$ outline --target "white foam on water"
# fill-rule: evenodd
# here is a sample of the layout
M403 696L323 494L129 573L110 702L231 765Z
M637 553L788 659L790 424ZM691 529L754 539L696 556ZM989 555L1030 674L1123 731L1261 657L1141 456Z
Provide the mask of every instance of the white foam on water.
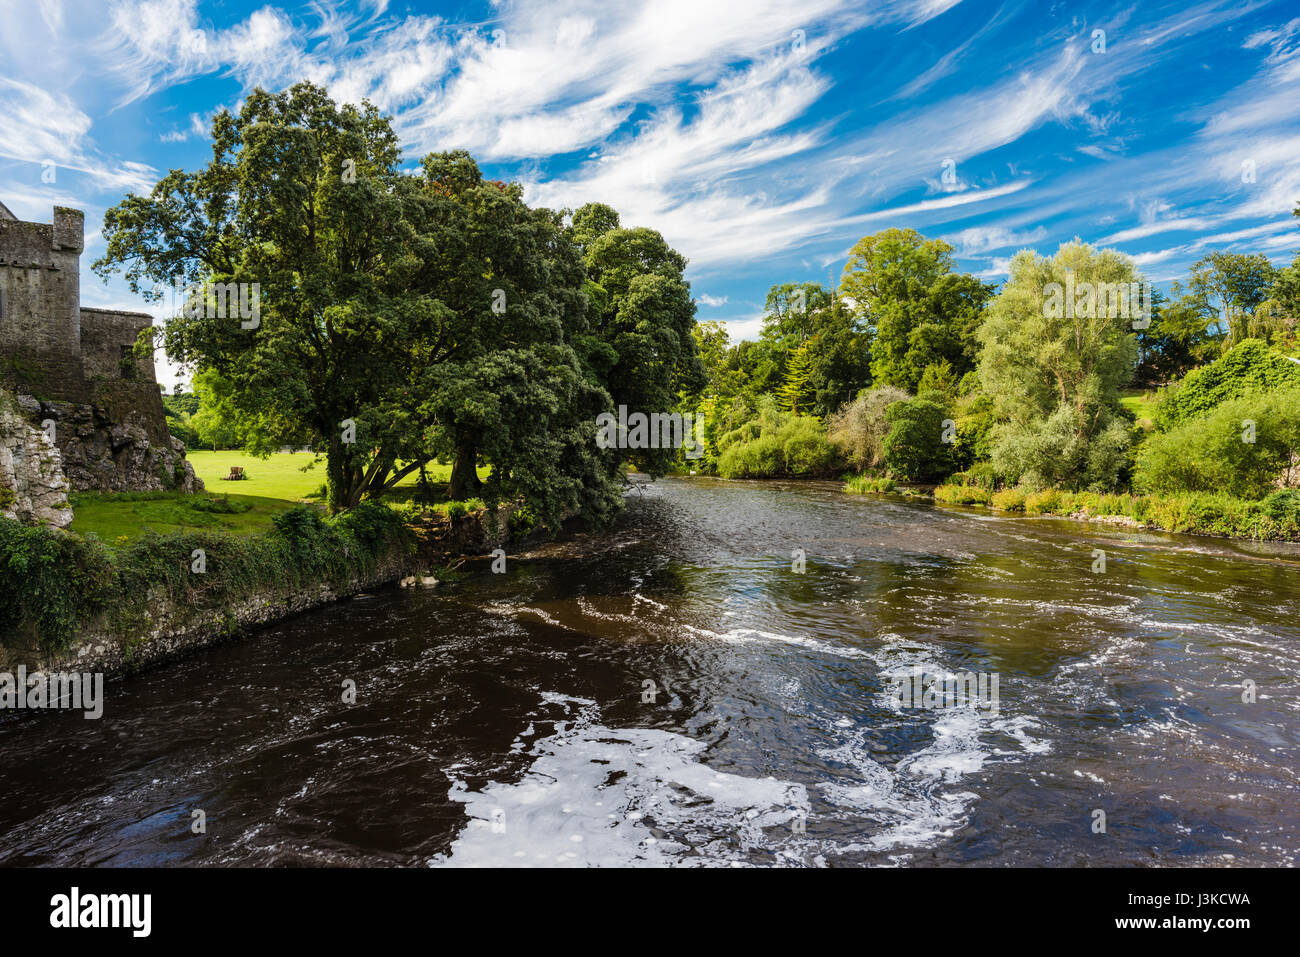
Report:
M867 729L853 730L840 745L817 751L820 756L850 768L862 779L859 783L833 782L818 786L829 802L873 822L872 834L863 841L840 846L840 853L927 845L952 835L966 822L970 807L980 797L963 786L964 779L981 771L989 761L1013 760L1051 750L1051 743L1030 733L1039 731L1039 722L1028 715L1010 716L971 706L927 709L905 708L887 689L877 695L877 704L903 717L928 722L932 740L928 745L900 759L891 769L872 758ZM939 680L955 678L954 673L934 660L933 647L886 633L872 655L888 688L888 679L907 680L918 670ZM1003 735L1014 748L999 748L985 740ZM842 722L834 716L823 721L828 728L842 728Z
M577 604L580 611L588 617L604 620L637 624L643 623L636 616L620 612L607 612L598 610L586 597L578 597Z
M977 796L965 781L992 761L1015 760L1050 749L1050 743L1034 736L1039 724L1028 716L1006 717L970 707L906 712L930 725L932 741L889 767L875 760L867 739L871 729L856 727L840 714L817 718L839 743L815 753L855 778L814 785L833 809L828 820L816 821L806 787L787 780L715 771L700 760L706 744L662 729L608 728L599 722L594 700L546 692L542 704L561 707L572 720L555 721L556 733L532 742L522 733L512 749L520 752L531 743L532 764L517 783L491 782L480 791L470 791L462 780L454 780L448 796L464 804L470 820L446 854L429 861L431 866L677 866L820 865L843 856L926 846L955 834L965 823ZM943 673L917 648L891 645L880 653L890 671L908 671L918 663L932 673ZM808 833L795 833L798 818L804 818ZM988 743L986 738L1001 739L1009 748Z
M687 737L656 729L611 729L579 718L572 726L534 745L534 763L517 784L490 783L480 793L466 790L462 781L454 781L448 796L465 804L471 820L446 854L430 861L430 866L643 866L743 864L746 850L771 844L764 830L776 827L791 835L790 823L809 808L806 789L774 778L754 778L714 771L697 759L705 745Z
M892 770L871 758L864 740L866 731L855 732L849 742L817 752L822 756L852 767L863 779L860 784L828 783L819 786L827 801L871 823L870 834L862 841L845 844L838 849L842 853L925 845L953 834L965 821L969 806L979 796L964 789L948 790L945 786L959 784L964 776L978 772L995 753L980 742L979 733L983 718L975 710L950 708L927 713L936 716L932 726L934 742L899 761Z
M565 625L541 608L505 603L482 605L482 612L513 618L526 614L535 616L550 625L568 629Z
M869 658L874 657L870 652L859 648L838 646L801 636L794 636L748 628L738 628L721 633L683 623L682 628L690 633L734 644L743 644L759 641L771 641L805 648L829 655L848 658Z

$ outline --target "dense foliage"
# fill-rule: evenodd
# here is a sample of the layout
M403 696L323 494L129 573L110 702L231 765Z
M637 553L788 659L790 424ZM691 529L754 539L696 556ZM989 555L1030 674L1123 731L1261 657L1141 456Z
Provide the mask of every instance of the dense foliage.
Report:
M891 425L885 414L892 404L909 399L908 393L894 386L880 385L863 391L857 398L831 417L828 423L828 437L841 451L849 465L856 470L877 469L885 464L884 442Z
M1298 482L1290 388L1299 384L1300 261L1280 270L1260 253L1209 252L1166 295L1156 294L1129 256L1074 240L1047 257L1023 249L1000 288L954 269L952 245L908 229L890 228L855 243L837 286L797 280L771 286L758 338L733 344L721 323L697 323L683 256L651 228L624 225L616 209L592 202L573 212L529 208L518 185L489 180L464 151L429 154L414 171L403 168L391 124L370 106L338 106L319 88L303 83L278 95L255 90L238 111L213 119L213 162L198 172L173 171L146 197L130 197L106 215L107 252L97 269L124 269L129 282L252 281L262 286L260 328L183 312L167 324L165 342L172 357L194 368L198 409L169 408L175 431L213 446L226 442L263 452L283 444L309 445L325 457L333 511L373 498L433 460L452 463L449 498L519 501L545 526L572 512L603 520L618 507L623 466L659 474L675 469L741 478L814 477L859 471L862 490L948 481L942 496L1009 505L1049 494L1198 493L1216 491L1261 499ZM603 447L595 442L597 415L621 409L643 413L676 411L702 417L705 446L699 457L673 447ZM1160 387L1159 402L1134 395Z
M843 465L837 449L827 440L822 424L816 418L782 411L769 396L760 401L757 417L723 436L718 441L719 454L717 472L725 478L756 478L779 477L813 478L834 475Z
M874 332L870 366L873 380L915 393L927 368L942 362L958 377L975 367L979 347L976 336L991 288L972 276L952 273L951 246L939 240L928 240L912 229L891 229L863 238L851 250L841 284L842 291L868 317Z
M235 114L220 112L212 121L213 160L198 172L172 171L146 196L131 196L105 214L106 253L94 266L102 275L121 268L133 289L154 295L175 283L236 284L258 308L256 317L179 302L163 333L168 355L192 371L203 403L188 425L208 445L238 444L263 455L283 445L312 447L325 458L329 507L335 512L381 495L434 459L452 463L448 496L524 502L551 528L567 513L603 521L619 506L621 451L596 446L596 417L622 403L646 412L671 410L681 390L703 387L684 259L650 228L622 229L613 210L595 204L574 213L527 207L519 184L488 180L465 151L428 154L414 171L404 169L391 122L371 106L338 105L320 88L303 82L279 94L255 89ZM668 467L670 451L630 455L652 473Z
M955 439L955 422L949 419L949 413L942 393L927 391L913 399L893 403L886 409L885 418L890 427L882 443L884 460L890 471L907 481L930 481L939 479L953 472L952 442L944 442L942 438L946 422L953 422L951 436Z
M1170 429L1188 420L1203 416L1225 401L1245 394L1300 385L1300 363L1279 354L1259 340L1246 339L1214 361L1189 373L1185 378L1169 387L1164 393L1155 415L1155 424L1162 429Z
M1164 295L1152 290L1131 259L1117 251L1070 241L1049 258L1025 250L1012 259L1008 281L999 289L952 271L951 246L910 230L889 229L857 242L836 290L808 282L773 285L759 338L731 345L721 324L700 324L694 331L709 383L686 403L707 413L708 450L698 467L732 477L794 476L785 440L795 427L811 436L810 419L819 419L836 457L817 455L819 465L856 471L847 486L856 492L888 492L906 484L941 483L934 495L952 504L979 504L1034 514L1051 511L1050 503L1133 499L1167 528L1287 538L1293 517L1276 496L1300 483L1300 449L1296 437L1300 406L1297 317L1300 312L1300 263L1277 270L1262 256L1214 252L1194 264L1190 278ZM1133 396L1161 385L1158 400ZM1273 502L1265 511L1240 503Z
M1152 436L1140 450L1134 485L1141 490L1165 493L1184 491L1220 491L1246 499L1267 496L1279 478L1288 486L1300 479L1300 383L1287 389L1251 393L1223 401L1203 416L1185 419L1166 432Z
M1025 250L1012 259L1009 281L991 302L979 334L983 343L979 375L982 386L992 396L999 423L994 430L991 460L1008 482L1112 490L1119 483L1129 440L1119 400L1120 391L1131 380L1137 355L1129 318L1093 310L1053 310L1048 302L1052 286L1110 283L1128 285L1139 279L1130 261L1120 254L1076 242L1063 245L1055 257L1045 258Z

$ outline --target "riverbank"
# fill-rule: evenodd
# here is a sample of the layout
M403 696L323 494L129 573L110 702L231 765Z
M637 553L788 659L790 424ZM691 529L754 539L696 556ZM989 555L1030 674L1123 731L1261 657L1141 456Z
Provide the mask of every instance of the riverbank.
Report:
M1257 541L1300 542L1300 491L1290 489L1280 490L1261 500L1244 500L1216 492L1160 496L1074 492L1052 489L1029 493L1017 488L995 490L975 485L942 484L929 489L902 489L887 479L858 476L846 482L845 491L857 494L901 494L930 499L938 504L980 507L1009 515L1052 516L1133 528L1202 536Z
M0 521L0 672L26 666L29 673L69 670L118 674L144 670L204 647L317 607L401 582L435 583L441 567L459 555L487 552L508 540L512 531L525 530L513 514L504 508L495 518L489 510L396 510L380 505L364 505L331 519L312 506L292 507L273 516L269 532L246 537L205 530L147 534L117 545L45 528Z

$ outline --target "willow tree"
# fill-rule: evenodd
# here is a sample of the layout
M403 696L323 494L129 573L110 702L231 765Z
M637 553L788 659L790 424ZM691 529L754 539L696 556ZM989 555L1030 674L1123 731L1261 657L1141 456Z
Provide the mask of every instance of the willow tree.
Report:
M1120 390L1131 381L1138 353L1133 326L1141 327L1141 278L1130 259L1114 250L1097 250L1076 240L1063 246L1049 259L1026 249L1011 259L1009 280L989 305L979 334L983 345L978 379L992 399L999 422L994 431L993 462L1009 481L1107 489L1117 485L1129 442L1128 427L1119 403Z

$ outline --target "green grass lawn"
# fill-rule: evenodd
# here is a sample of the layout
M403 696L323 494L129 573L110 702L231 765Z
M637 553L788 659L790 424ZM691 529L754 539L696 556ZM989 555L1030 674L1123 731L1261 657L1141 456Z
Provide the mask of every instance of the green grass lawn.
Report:
M325 482L324 459L303 471L317 459L312 453L278 453L263 459L238 451L190 451L186 456L210 493L248 495L298 501L314 496ZM445 483L450 477L451 466L433 463L425 469L433 483ZM233 465L244 468L245 480L234 482L224 480ZM413 473L402 480L398 487L414 486L419 474Z
M71 497L75 516L69 529L80 534L93 533L109 544L137 537L148 531L163 532L206 530L246 536L265 532L273 516L294 507L294 502L278 498L240 495L222 496L190 495L172 492L126 493L78 493ZM207 510L229 508L228 512Z
M1156 404L1154 393L1148 392L1132 392L1121 397L1121 404L1134 414L1139 424L1144 424L1149 427L1153 421Z
M324 460L304 471L316 458L310 453L275 453L266 460L237 451L195 451L186 453L198 477L203 480L208 494L194 496L171 492L127 493L76 493L72 498L74 517L70 530L82 534L93 533L110 544L137 537L147 531L165 532L208 530L248 536L266 531L273 517L303 501L312 502L325 481ZM433 463L425 468L434 487L445 487L452 466ZM418 472L405 477L390 495L400 499L416 488ZM246 479L239 481L224 481L232 466L242 466ZM480 478L486 478L489 470L479 469Z

